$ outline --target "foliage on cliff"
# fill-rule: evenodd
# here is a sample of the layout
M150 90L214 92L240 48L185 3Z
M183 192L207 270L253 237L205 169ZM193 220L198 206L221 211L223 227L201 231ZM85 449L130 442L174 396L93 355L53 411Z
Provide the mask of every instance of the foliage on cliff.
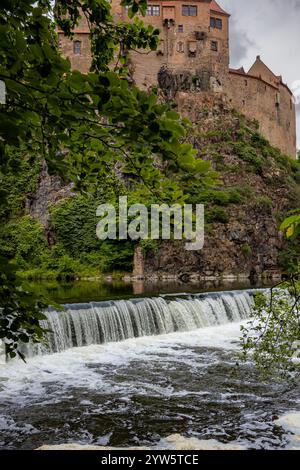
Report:
M299 204L299 163L292 161L271 146L257 131L256 124L229 110L215 110L212 117L211 112L190 130L190 139L203 159L209 159L219 175L219 184L215 187L199 180L197 185L191 180L188 172L179 175L187 203L205 203L206 239L204 250L199 254L205 261L204 272L212 270L205 257L207 252L218 269L224 270L225 257L235 260L239 268L249 266L249 272L255 264L256 256L260 256L262 265L269 265L265 258L273 252L267 231L274 233L273 237L279 237L279 225L288 213L289 209ZM12 211L0 230L1 245L8 257L14 259L23 276L31 278L66 278L98 276L105 272L132 271L134 242L107 241L103 243L96 238L95 229L97 223L96 208L99 203L111 202L117 206L118 195L128 194L130 204L144 200L144 192L140 193L131 182L129 187L127 177L106 175L94 195L81 195L49 204L51 218L50 225L45 232L39 222L20 210ZM295 241L284 243L278 238L275 252L270 262L276 268L279 264L286 272L296 271L300 255L299 244ZM10 186L9 195L13 208L24 194L18 176L12 171L9 176ZM154 260L165 254L164 243L157 253L160 243L144 244L143 249L146 260ZM218 245L219 259L214 258L215 247L219 237L229 239L233 229L234 243L225 253L226 243ZM174 264L174 272L189 269L189 260L185 259ZM146 204L159 202L155 193L147 196ZM178 177L178 170L169 168L169 177ZM194 263L194 270L203 269L197 258ZM266 236L268 245L264 246L264 255L261 250ZM173 264L178 257L173 250ZM50 243L46 242L46 231L50 237ZM32 183L37 180L32 171ZM214 241L214 246L210 247L210 240ZM255 154L255 165L251 164ZM256 162L261 161L259 170ZM257 227L254 231L253 224Z
M264 277L283 271L292 272L296 270L300 259L300 247L296 240L285 241L280 229L280 225L293 209L300 206L300 163L280 153L278 149L273 148L259 132L257 123L234 111L216 98L215 102L196 108L193 101L197 96L185 96L185 111L188 115L190 99L195 117L195 122L191 131L190 140L198 151L199 157L212 163L212 167L218 172L221 183L214 188L203 188L200 192L187 177L183 187L188 194L188 203L205 203L205 217L206 225L204 249L200 252L186 254L181 244L173 245L167 242L160 242L154 257L149 251L145 259L145 273L161 273L161 275L175 275L181 272L209 277L260 275Z

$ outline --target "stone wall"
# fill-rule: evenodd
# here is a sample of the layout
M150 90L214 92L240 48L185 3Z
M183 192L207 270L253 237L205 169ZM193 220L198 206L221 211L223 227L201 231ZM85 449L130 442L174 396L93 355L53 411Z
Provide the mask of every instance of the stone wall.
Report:
M58 32L59 47L65 57L69 59L74 70L78 70L83 73L87 73L89 71L91 64L91 52L89 35L90 33L89 27L85 18L86 17L82 17L79 24L74 32L74 36L73 40L67 39L60 30L56 31ZM76 41L80 42L80 52L75 50L75 43Z
M277 147L284 153L296 159L296 119L295 104L292 95L286 86L280 83L277 87L268 83L261 79L247 74L240 74L236 72L230 72L226 90L229 101L233 107L240 111L248 117L257 120L259 123L260 132L271 142L274 147Z

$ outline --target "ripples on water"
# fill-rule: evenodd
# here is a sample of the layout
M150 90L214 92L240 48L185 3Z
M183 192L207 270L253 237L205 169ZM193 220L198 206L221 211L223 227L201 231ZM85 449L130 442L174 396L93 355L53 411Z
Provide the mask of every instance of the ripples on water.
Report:
M300 408L299 397L299 386L289 384L261 383L250 364L244 365L238 373L236 366L236 354L239 335L239 322L210 326L191 331L128 339L124 341L74 348L56 354L32 357L25 366L22 362L12 362L0 368L0 398L1 402L0 423L0 448L32 449L44 444L55 444L71 442L118 446L146 445L161 449L165 445L164 438L174 433L201 439L216 439L222 442L237 442L249 448L285 448L291 438L273 421L281 414Z

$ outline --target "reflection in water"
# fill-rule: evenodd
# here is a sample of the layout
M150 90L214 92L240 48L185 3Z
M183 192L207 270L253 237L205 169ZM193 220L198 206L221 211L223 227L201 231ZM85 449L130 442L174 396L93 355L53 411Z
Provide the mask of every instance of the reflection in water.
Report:
M135 296L141 296L177 293L197 293L213 291L236 290L260 287L271 287L271 281L254 283L246 279L242 281L224 281L220 280L195 282L165 281L155 281L141 280L124 282L126 281L76 281L72 282L56 281L45 281L28 283L29 287L39 294L45 295L51 302L70 303L107 300L108 299L123 299Z

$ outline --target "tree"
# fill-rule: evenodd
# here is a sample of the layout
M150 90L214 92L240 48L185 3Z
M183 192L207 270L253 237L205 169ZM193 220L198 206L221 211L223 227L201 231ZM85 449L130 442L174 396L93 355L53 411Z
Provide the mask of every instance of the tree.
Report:
M281 230L286 232L286 234L287 238L293 240L297 238L300 234L300 209L298 209L294 211L293 210L292 215L285 219L281 225Z
M58 0L54 6L51 0L3 0L1 4L0 21L0 80L5 82L7 94L6 105L0 105L0 184L12 163L10 155L16 151L21 151L33 162L42 158L46 161L50 171L74 182L76 191L96 193L98 182L115 171L116 166L121 166L122 172L138 186L145 196L150 193L169 201L183 202L185 198L180 186L180 173L188 171L195 181L202 184L211 184L216 176L204 162L195 158L196 152L187 141L187 130L189 123L172 110L169 104L158 102L157 97L130 86L127 75L127 61L130 50L139 48L156 49L159 31L150 26L145 27L141 20L133 17L138 11L144 16L146 9L146 0L123 0L121 4L129 6L129 16L134 20L130 23L114 24L108 0ZM20 293L22 288L8 259L2 256L0 268L1 286L0 295L0 337L4 340L9 354L14 355L18 348L19 341L40 341L43 337L43 331L38 324L41 317L40 302L29 294ZM84 14L89 24L93 61L90 73L84 75L71 69L69 61L62 57L57 46L56 23L60 26L66 36L72 38L72 31L79 19ZM0 204L4 208L7 203L4 190L2 191ZM14 171L19 171L20 167L14 162ZM157 161L163 162L158 167Z
M242 334L243 359L247 360L249 356L253 359L259 371L265 376L269 376L274 375L278 377L287 377L292 372L299 368L300 360L300 290L299 273L289 274L286 279L275 286L267 293L258 293L254 296L255 300L255 304L253 310L253 316L246 326L241 326ZM300 210L297 210L281 224L281 230L285 232L288 239L297 239L300 234Z

